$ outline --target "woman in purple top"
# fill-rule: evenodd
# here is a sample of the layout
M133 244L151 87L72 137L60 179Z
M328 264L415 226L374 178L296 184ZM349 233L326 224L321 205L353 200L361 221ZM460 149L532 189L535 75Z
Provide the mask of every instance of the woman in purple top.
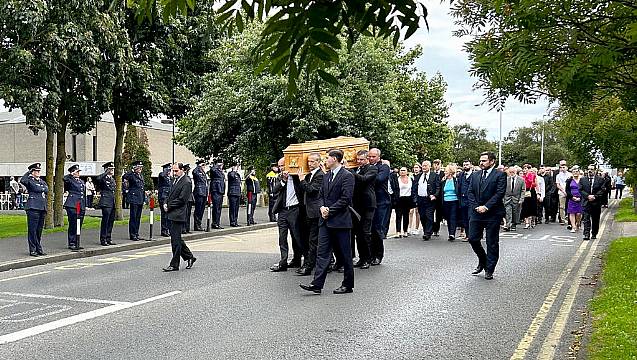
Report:
M581 174L579 168L576 164L571 170L573 177L566 180L566 190L568 203L567 206L567 211L570 217L570 221L573 226L570 232L573 233L578 232L580 225L583 211L581 203L581 195L579 189L579 183Z

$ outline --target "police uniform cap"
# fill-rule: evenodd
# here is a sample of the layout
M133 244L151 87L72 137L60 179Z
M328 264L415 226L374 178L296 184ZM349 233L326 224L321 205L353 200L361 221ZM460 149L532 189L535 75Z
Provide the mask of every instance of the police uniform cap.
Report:
M71 173L73 173L80 170L80 169L79 165L75 164L68 168L68 172Z
M41 163L35 163L30 165L29 164L28 170L31 171L40 171L41 169Z
M222 158L215 158L214 161L215 164L223 164L223 162Z
M196 165L199 165L204 164L207 162L203 159L200 159L196 161Z
M190 164L186 163L187 164L183 164L183 169L185 170L189 170L190 168Z
M167 163L163 165L162 164L162 169L164 169L172 167L172 164L171 163Z
M132 166L133 168L138 167L143 167L143 162L141 161L136 161L132 163Z
M114 166L113 162L108 162L104 164L101 166L105 169L112 168L114 168Z

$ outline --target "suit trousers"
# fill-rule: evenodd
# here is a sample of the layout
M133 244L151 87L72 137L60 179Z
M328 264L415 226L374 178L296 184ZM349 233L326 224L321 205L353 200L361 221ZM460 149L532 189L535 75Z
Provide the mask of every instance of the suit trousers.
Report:
M207 197L198 195L194 197L195 201L194 220L194 228L198 229L202 227L202 221L206 203Z
M164 206L160 206L161 222L161 233L164 234L168 234L170 231L170 220L168 220L167 215L163 207ZM160 200L160 204L164 205L165 200L164 198L164 200Z
M130 238L138 238L142 212L143 208L143 204L134 204L130 203L129 220L129 234Z
M444 217L447 221L448 235L456 237L455 236L457 225L458 203L457 199L454 201L444 201L443 204Z
M440 225L443 218L444 212L443 208L442 207L442 201L441 201L437 199L434 203L435 203L435 208L434 221L432 225L432 231L435 233L439 233L440 229Z
M254 218L254 214L257 202L257 197L258 196L254 195L252 197L252 201L247 201L246 208L246 212L247 224L250 225L255 224Z
M211 223L214 225L220 225L221 214L222 210L223 198L223 194L219 193L213 193L212 196L212 216Z
M372 224L375 212L375 208L370 208L366 209L355 209L361 217L360 221L353 217L354 227L351 232L351 237L352 241L349 243L353 246L355 244L358 251L359 260L365 262L371 262L372 258L371 248L372 240ZM354 257L354 249L352 249L352 257Z
M424 197L418 196L417 203L424 236L431 236L433 232L434 215L435 207L435 203L431 201L428 197Z
M505 204L505 213L506 225L509 229L519 223L519 200L513 199L513 200Z
M317 260L317 252L319 232L319 218L306 218L305 222L309 233L308 255L305 261L305 267L311 270L315 268Z
M598 206L589 206L583 210L582 220L583 226L583 233L584 237L597 236L599 229L601 213L601 208Z
M499 238L500 218L493 220L481 220L471 219L470 222L469 241L479 260L479 265L483 266L487 271L492 272L494 271L499 258ZM486 245L487 247L486 254L481 242L483 233L486 229Z
M273 208L276 201L276 197L272 196L273 197L269 197L268 204L268 213L269 219L272 223L272 221L276 221L276 214L273 213Z
M293 262L301 263L301 257L303 255L304 250L301 243L300 221L299 214L300 210L299 206L288 208L282 208L279 212L277 222L279 233L279 244L281 256L279 264L282 267L287 267L287 262L289 253L288 238L288 234L289 232L292 238L294 254L293 257Z
M191 223L192 207L193 203L189 202L186 205L186 212L187 216L186 221L183 225L182 227L182 231L189 232L190 232L191 228ZM171 229L173 228L171 224Z
M322 289L324 286L331 258L332 250L336 254L337 262L343 265L344 269L344 278L341 286L349 288L354 288L354 272L352 259L350 255L351 251L350 246L350 229L330 228L324 224L319 227L319 232L317 256L317 262L313 279L312 284Z
M390 202L385 204L377 204L376 210L375 210L372 222L372 229L370 246L371 258L377 258L382 260L384 255L384 245L383 241L386 235L386 224L387 210L391 211L391 206Z
M460 206L459 213L459 214L461 218L459 222L460 224L463 228L465 232L465 234L468 234L469 228L469 207L467 206Z
M238 215L240 204L240 195L230 195L229 197L228 195L229 211L229 221L231 225L238 225Z
M115 218L115 212L113 207L101 207L102 215L100 229L100 243L106 243L111 241L112 230Z
M79 216L80 222L80 228L83 223L84 213L83 209L78 215L75 208L65 208L67 213L68 222L68 230L67 234L68 240L68 246L73 247L78 246L77 239L77 220Z
M28 227L28 244L30 252L36 252L40 253L43 252L41 245L41 237L46 215L46 210L41 210L30 209L26 210Z
M172 258L170 262L170 266L177 268L179 268L180 262L180 257L185 261L194 257L192 253L188 247L183 240L181 234L182 230L185 225L185 222L171 221L170 229L171 239L172 254L173 254Z

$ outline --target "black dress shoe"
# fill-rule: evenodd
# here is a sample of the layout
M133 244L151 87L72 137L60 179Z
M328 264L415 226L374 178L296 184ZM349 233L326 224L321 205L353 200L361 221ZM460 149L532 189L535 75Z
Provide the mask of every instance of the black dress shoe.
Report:
M187 260L187 264L186 269L191 269L193 265L197 259L198 258L193 257L192 258Z
M148 240L148 239L138 236L137 239L138 240Z
M584 238L583 236L583 240L588 241L586 240L590 240L590 238L585 236Z
M370 264L369 262L365 262L359 267L362 269L368 269L370 268Z
M307 291L313 292L317 294L320 294L322 291L322 289L312 284L306 284L300 283L299 286L303 289Z
M448 241L452 242L455 241L455 236L451 235L450 235L448 239Z
M434 232L433 235L433 236L438 237L439 235L439 233L438 232Z
M75 246L71 246L73 247L69 247L70 250L76 252L82 249L83 249L83 248Z
M595 240L593 239L597 239L597 236L596 235L592 235L591 238L591 239Z
M140 238L134 237L129 240L136 241L140 241Z
M383 259L378 258L374 258L371 263L372 266L376 266L381 264L382 260Z
M177 267L169 266L166 268L161 269L165 272L178 271L179 271L179 268Z
M117 245L117 244L111 241L107 242L108 245Z
M167 232L162 232L161 235L163 237L170 237L170 234L166 233Z
M301 267L301 263L299 262L292 261L287 264L288 269L289 268L297 268Z
M480 265L475 268L475 270L470 274L475 275L480 274L484 269L484 267Z
M41 256L45 256L48 254L42 251L39 252L37 252L37 255Z
M108 246L109 244L105 242L101 242L100 245L103 246Z
M301 267L294 272L300 276L307 276L312 274L312 269L310 268L305 267Z
M510 230L511 229L507 227L503 227L502 231L503 230L505 232L509 232Z
M278 265L280 264L275 264L269 268L271 272L280 272L287 271L288 268L283 266Z
M30 252L30 256L36 257L39 256L37 252Z
M485 274L485 279L488 280L492 280L493 278L493 273L488 271L486 271Z
M365 262L366 261L360 260L355 263L353 265L354 268L358 268L362 266Z
M348 288L344 286L340 286L340 287L334 290L333 293L335 294L339 294L352 293L353 291L353 289L352 288Z
M200 227L196 227L195 226L194 231L204 231L204 229Z
M231 227L237 227L240 225L236 224L230 224Z
M429 235L423 235L423 241L427 241L430 240L431 236Z

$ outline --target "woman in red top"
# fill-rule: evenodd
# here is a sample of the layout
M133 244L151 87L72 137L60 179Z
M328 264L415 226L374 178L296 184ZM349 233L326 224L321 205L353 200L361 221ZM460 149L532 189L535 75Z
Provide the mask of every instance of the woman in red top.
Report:
M538 185L536 175L530 171L532 165L526 164L523 167L523 176L525 183L524 201L523 202L520 218L524 219L526 230L535 226L535 217L537 217L537 187Z

